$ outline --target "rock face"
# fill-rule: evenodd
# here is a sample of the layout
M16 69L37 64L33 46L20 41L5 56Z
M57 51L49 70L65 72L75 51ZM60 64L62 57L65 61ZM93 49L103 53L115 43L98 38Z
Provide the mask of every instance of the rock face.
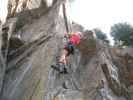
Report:
M2 39L0 62L1 66L0 67L0 100L132 100L131 96L132 90L132 76L130 80L126 78L127 73L125 71L125 67L124 63L120 63L121 60L119 56L122 55L117 53L112 49L103 44L101 41L95 39L91 33L86 39L81 40L81 43L75 48L75 53L68 58L68 63L66 66L68 70L68 74L61 74L57 71L51 68L51 65L56 63L58 57L60 52L63 47L64 43L63 38L63 34L65 30L64 20L59 15L59 8L62 3L62 0L53 0L53 5L50 7L46 6L45 4L41 5L42 0L37 0L36 7L35 5L23 7L26 8L18 13L15 12L26 2L35 2L36 0L18 0L18 3L15 1L10 2L17 4L17 7L14 14L10 10L9 13L9 18L6 23L2 28ZM73 31L84 31L84 28L76 24L72 24ZM129 58L128 67L132 68L132 58ZM28 8L33 7L37 8L30 10L24 10ZM130 71L129 74L133 74ZM10 16L15 16L11 18ZM124 75L124 77L120 75Z
M130 87L133 83L133 73L132 75L133 71L132 65L133 63L133 58L132 54L133 48L129 47L130 48L119 49L121 48L114 48L111 50L113 55L114 63L118 66L119 72L121 77L120 77L122 82L125 84L126 84L127 87Z
M8 13L9 11L8 15L11 16L15 16L15 14L26 10L35 9L41 7L39 6L43 6L44 8L44 6L48 8L49 7L52 5L54 0L9 0L8 9Z
M7 60L5 57L6 65L6 70L4 71L2 70L0 71L5 72L4 77L0 76L2 77L1 82L4 78L1 94L1 100L19 100L17 99L24 100L29 100L31 99L40 100L43 98L44 92L44 86L48 77L48 72L53 59L58 50L58 44L54 41L61 41L58 38L59 31L56 29L59 29L62 25L57 21L59 20L58 13L59 6L61 2L57 1L52 8L49 9L52 9L45 14L43 12L42 16L35 20L34 18L30 19L32 23L23 20L25 20L28 15L25 16L25 13L20 13L23 18L23 19L18 16L20 15L16 16L16 23L15 21L14 23L12 18L8 19L13 21L8 23L7 22L5 26L2 27L10 27L11 25L12 24L17 25L16 26L12 32L12 34L10 34L10 30L8 31L8 35L11 35L10 38L8 46L9 50L8 51ZM26 23L22 23L21 28L20 26L18 30L18 23L22 21ZM3 52L7 51L5 50L6 46L4 44L3 48ZM60 34L63 33L64 29L60 30ZM32 16L31 14L29 17ZM39 14L41 11L39 12L38 10ZM24 35L28 34L27 35L27 36ZM3 41L6 42L8 41ZM19 44L18 46L16 45Z

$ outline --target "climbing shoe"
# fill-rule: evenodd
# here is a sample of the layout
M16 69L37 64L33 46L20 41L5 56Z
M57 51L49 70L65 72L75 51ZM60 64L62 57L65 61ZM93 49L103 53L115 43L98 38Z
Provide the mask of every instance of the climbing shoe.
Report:
M67 69L65 65L66 64L60 63L58 63L58 65L60 69L60 73L65 74L69 73L67 71Z
M55 70L60 72L60 71L59 67L55 65L51 65L51 68L55 69Z
M51 65L52 68L58 71L59 71L59 73L63 74L67 74L68 73L66 67L65 69L65 65L61 63L59 63L55 65Z

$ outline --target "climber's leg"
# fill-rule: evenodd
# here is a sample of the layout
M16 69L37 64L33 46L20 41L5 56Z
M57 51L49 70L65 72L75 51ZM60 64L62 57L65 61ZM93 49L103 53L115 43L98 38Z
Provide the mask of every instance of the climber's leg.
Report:
M61 73L62 73L66 74L67 72L66 66L67 62L67 59L68 51L65 49L64 48L61 52L59 59L59 60L56 65L52 65L51 67L60 72Z
M61 52L59 60L59 63L62 63L66 65L67 63L68 50L64 48Z
M67 67L66 69L67 61L69 55L74 53L74 47L72 43L68 42L64 48L61 52L59 59L59 62L58 60L57 65L52 65L51 67L57 70L61 73L67 73Z
M61 54L59 55L61 55L59 59L59 64L58 62L60 69L61 73L67 73L67 69L66 66L68 62L68 57L69 55L74 53L74 47L72 43L70 42L69 41L61 52Z
M65 73L63 74L67 73L67 70L65 66L66 66L67 61L66 60L67 50L65 49L64 48L61 52L59 59L56 65L52 65L51 67L56 70L60 72L61 73Z

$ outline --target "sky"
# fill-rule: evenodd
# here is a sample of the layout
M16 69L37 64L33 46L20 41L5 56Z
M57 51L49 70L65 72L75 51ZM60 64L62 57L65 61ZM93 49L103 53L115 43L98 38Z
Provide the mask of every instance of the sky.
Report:
M110 41L111 40L112 40L109 34L111 26L112 26L117 23L122 22L127 22L132 25L133 25L133 12L132 14L133 6L133 0L75 0L70 7L70 15L71 19L78 23L82 25L86 28L88 29L99 28L105 33L106 33ZM111 41L112 43L114 42L112 41Z
M7 13L8 13L7 8L8 0L0 0L0 20L4 23L6 19Z

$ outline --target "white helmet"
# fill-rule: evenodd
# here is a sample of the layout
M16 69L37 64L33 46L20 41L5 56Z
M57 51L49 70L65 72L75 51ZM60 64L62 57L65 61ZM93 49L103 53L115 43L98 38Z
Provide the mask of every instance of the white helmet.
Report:
M76 32L81 39L83 37L83 33L80 32Z

